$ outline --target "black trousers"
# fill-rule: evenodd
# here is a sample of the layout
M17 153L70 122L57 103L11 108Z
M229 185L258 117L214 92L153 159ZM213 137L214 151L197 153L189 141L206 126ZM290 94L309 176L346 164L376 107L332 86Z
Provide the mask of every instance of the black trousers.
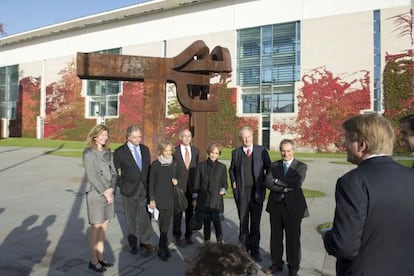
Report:
M243 202L239 202L238 207L239 216L240 222L240 230L239 239L241 243L245 246L247 250L250 250L252 254L259 254L260 230L260 223L263 206L263 203L258 203L254 198L254 190L247 190L246 188L243 198Z
M190 193L186 192L187 200L188 202L188 206L184 213L185 213L185 237L191 237L192 235L192 230L190 225L190 221L194 213L194 211L192 203L192 196ZM173 215L173 236L176 238L181 238L182 234L181 228L182 218L182 213L178 213Z
M283 243L284 233L286 236L286 250L288 266L290 269L298 271L299 269L301 255L300 250L301 222L301 218L294 218L290 217L284 201L278 203L275 209L270 212L271 235L270 240L270 247L272 263L278 266L283 266L282 256L283 256Z
M221 223L221 219L218 213L216 214L213 213L208 216L203 217L203 227L204 239L205 241L209 241L211 236L211 222L213 222L217 242L222 242L223 236Z

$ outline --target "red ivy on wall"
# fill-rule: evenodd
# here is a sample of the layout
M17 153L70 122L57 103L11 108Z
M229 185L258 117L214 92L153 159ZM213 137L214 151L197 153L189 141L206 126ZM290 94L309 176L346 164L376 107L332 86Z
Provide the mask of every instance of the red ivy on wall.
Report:
M56 82L49 84L46 89L46 116L44 128L44 138L59 139L76 140L80 141L85 140L87 134L92 126L96 124L96 119L85 119L85 101L81 94L81 80L77 77L75 64L71 62L58 73L62 77Z
M144 113L143 109L144 103L144 86L142 82L137 82L123 81L123 90L122 95L119 96L119 117L115 119L106 119L106 124L110 130L110 137L111 141L118 142L124 142L126 139L126 130L128 126L133 125L139 125L142 129L143 125Z
M216 96L219 103L219 111L210 113L208 119L208 140L219 142L224 146L233 148L239 146L240 142L239 137L239 130L245 126L250 126L254 131L254 137L257 138L258 122L256 118L244 117L237 117L236 105L237 93L237 88L227 88L227 86L224 82L223 84L217 84L216 92L218 91Z
M183 114L185 113L180 113L171 118L166 118L166 139L174 144L178 144L179 142L179 134L181 130L190 128L189 127L189 115Z
M395 152L404 152L405 148L400 138L399 127L399 119L404 116L414 113L414 51L410 50L399 54L391 55L387 54L386 59L386 63L383 74L384 78L383 84L384 92L384 116L390 120L397 132L396 132L398 139L396 139Z
M361 110L370 108L370 96L369 85L370 81L369 72L363 70L359 72L361 76L357 77L348 83L325 68L321 67L313 70L302 77L303 86L297 98L298 104L298 113L297 120L291 124L282 123L271 126L275 131L279 131L283 134L288 133L298 134L297 141L300 145L311 147L318 151L325 151L329 149L333 146L340 149L341 126L342 122L347 118L353 115L359 114Z
M407 36L410 38L411 45L408 50L404 50L399 53L394 53L392 54L386 53L385 62L386 62L383 74L384 104L384 115L390 120L397 132L397 136L395 148L395 152L405 152L405 147L400 139L399 126L399 119L406 115L414 113L414 52L413 48L414 44L413 22L414 16L414 11L411 7L410 11L390 18L389 19L393 20L394 27L393 31L397 34L397 39Z
M40 78L26 77L20 80L19 93L19 99L17 103L16 112L16 119L10 121L10 124L9 128L11 137L27 137L32 138L36 137L36 130L37 118L40 114Z
M77 77L75 65L71 62L59 72L60 79L46 86L46 115L44 127L44 137L51 139L75 140L80 141L84 140L91 127L97 123L96 119L85 119L85 98L81 93L82 81ZM215 90L220 93L212 93L210 97L217 97L219 104L219 111L210 113L208 121L209 126L208 140L220 142L224 145L234 147L239 144L238 131L242 126L250 125L257 133L257 118L237 118L236 113L236 89L227 89L225 84L218 84ZM143 82L134 82L124 81L122 93L119 97L119 118L106 118L105 122L110 130L110 141L115 142L124 142L127 127L134 124L142 127L145 115L143 107L144 103L144 90ZM30 82L29 80L22 81L23 99L24 104L21 113L24 118L22 124L24 128L33 132L29 135L35 136L36 117L40 108L40 93L39 80ZM166 117L166 133L164 138L174 143L178 143L178 135L181 130L189 127L189 116L183 113L177 101L176 106L171 106L174 110L172 117Z

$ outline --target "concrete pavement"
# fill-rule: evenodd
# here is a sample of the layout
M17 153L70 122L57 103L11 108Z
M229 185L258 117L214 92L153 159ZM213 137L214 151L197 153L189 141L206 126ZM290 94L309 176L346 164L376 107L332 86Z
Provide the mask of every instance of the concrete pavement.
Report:
M0 182L1 190L0 213L0 275L90 275L97 274L87 268L89 259L87 234L88 226L84 196L85 182L83 178L84 172L80 158L60 157L44 153L51 149L8 147L0 147ZM300 159L307 163L309 167L304 187L325 192L327 196L320 198L308 199L310 217L305 219L302 224L302 258L300 276L335 275L334 259L325 253L320 235L316 230L317 226L332 220L334 211L334 192L336 179L355 166L331 163L334 159ZM156 256L147 255L141 250L136 256L129 253L123 233L125 222L119 192L115 202L116 218L110 223L105 251L108 260L116 265L108 269L103 275L184 275L187 260L195 254L196 250L202 243L202 232L195 232L194 237L196 244L179 249L171 242L172 258L167 262L163 262ZM234 200L225 199L224 242L230 243L238 241L238 220ZM258 264L259 270L258 275L265 275L262 271L271 264L269 251L270 231L269 216L264 210L261 225L261 252L263 261ZM158 226L153 221L153 244L157 244ZM284 271L273 274L278 276L287 275L287 267Z

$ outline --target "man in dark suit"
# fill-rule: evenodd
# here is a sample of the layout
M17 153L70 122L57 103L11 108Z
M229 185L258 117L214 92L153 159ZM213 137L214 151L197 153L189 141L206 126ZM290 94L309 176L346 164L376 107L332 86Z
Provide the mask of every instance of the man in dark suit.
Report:
M155 247L150 243L151 238L152 228L150 217L147 211L148 197L148 177L151 161L148 147L141 143L142 139L142 130L137 126L129 126L127 129L127 142L115 150L114 155L114 164L121 177L120 190L123 200L127 225L128 240L130 247L130 252L137 255L137 249L138 239L136 235L136 225L138 221L140 228L140 239L139 237L140 246L145 248L151 253L155 252Z
M413 203L414 185L414 170L399 164L392 159L394 139L394 132L390 123L379 114L373 113L351 117L342 124L345 136L344 147L347 153L347 160L358 166L338 179L335 192L336 206L333 226L323 234L325 248L329 254L337 258L336 270L338 276L347 275L373 275L377 276L400 275L414 275L414 237L414 207Z
M240 223L240 229L239 240L251 254L255 261L261 261L259 250L260 234L260 224L261 216L265 194L264 178L267 170L269 169L271 162L268 151L262 146L253 144L253 130L249 127L244 127L239 131L239 136L242 142L242 146L232 151L232 157L229 172L233 190L234 197L238 212Z
M282 259L283 253L283 241L284 233L286 236L286 246L287 260L289 271L289 276L296 276L299 269L301 252L300 251L301 221L305 214L308 215L306 201L301 187L306 175L307 169L307 165L294 158L294 141L289 139L285 139L280 142L280 152L282 159L278 161L273 162L266 176L265 185L271 191L269 197L266 210L270 214L271 234L270 245L272 264L266 272L270 274L283 270L283 263Z
M191 145L192 135L189 129L185 129L180 132L180 145L176 146L173 157L177 165L178 186L185 191L188 203L188 207L185 211L185 240L187 244L192 244L192 229L190 223L191 218L193 215L194 211L193 211L191 187L194 179L195 170L199 159L199 149ZM182 234L181 227L182 217L182 213L174 213L173 220L173 236L174 236L176 245L180 246L184 243L181 238Z
M402 137L403 142L405 143L406 147L410 152L414 152L414 114L410 114L401 118L399 122L400 122L400 129Z

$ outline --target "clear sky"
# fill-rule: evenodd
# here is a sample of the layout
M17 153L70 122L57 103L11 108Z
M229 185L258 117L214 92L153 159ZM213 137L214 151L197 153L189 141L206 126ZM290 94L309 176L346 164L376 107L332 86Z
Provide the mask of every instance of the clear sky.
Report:
M3 24L3 30L7 35L11 35L74 19L86 16L108 11L140 3L151 1L149 0L0 0L0 24Z

